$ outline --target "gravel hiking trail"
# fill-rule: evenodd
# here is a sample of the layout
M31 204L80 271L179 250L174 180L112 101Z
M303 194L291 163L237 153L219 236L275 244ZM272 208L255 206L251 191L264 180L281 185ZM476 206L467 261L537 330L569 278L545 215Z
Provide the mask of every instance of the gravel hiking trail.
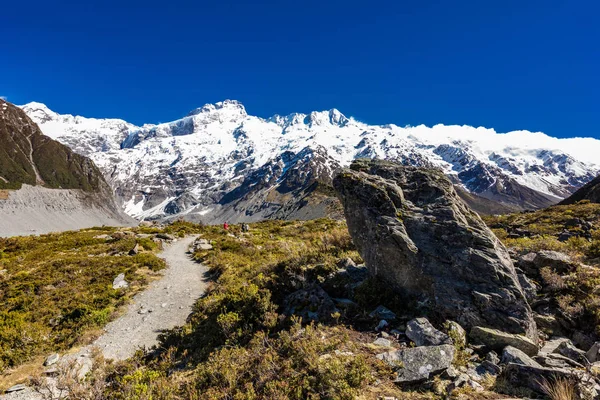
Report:
M204 293L206 286L204 276L207 270L204 266L192 260L188 252L189 247L196 237L187 237L178 240L167 247L159 256L165 260L168 266L163 277L151 283L147 289L135 296L126 313L106 326L104 334L93 343L91 347L98 347L102 352L105 358L123 360L132 356L138 348L144 347L148 348L158 343L157 337L161 332L184 324L192 309L193 304Z
M192 259L187 249L197 237L191 236L176 241L166 247L159 255L167 264L163 277L153 282L143 291L134 296L125 313L104 327L105 332L94 343L81 349L77 353L66 356L61 360L79 360L81 364L92 363L89 358L92 348L96 347L101 350L105 358L123 360L133 356L136 350L143 347L148 348L158 343L158 335L162 332L184 324L191 312L193 304L204 293L207 284L204 278L208 268ZM38 394L33 392L29 387L24 390L0 396L0 400L37 400L43 398Z

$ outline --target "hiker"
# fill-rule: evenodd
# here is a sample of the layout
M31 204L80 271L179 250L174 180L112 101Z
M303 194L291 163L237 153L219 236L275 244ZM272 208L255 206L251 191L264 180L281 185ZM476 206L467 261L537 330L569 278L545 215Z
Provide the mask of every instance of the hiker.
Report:
M228 230L229 226L230 225L226 222L224 222L223 226L224 230Z

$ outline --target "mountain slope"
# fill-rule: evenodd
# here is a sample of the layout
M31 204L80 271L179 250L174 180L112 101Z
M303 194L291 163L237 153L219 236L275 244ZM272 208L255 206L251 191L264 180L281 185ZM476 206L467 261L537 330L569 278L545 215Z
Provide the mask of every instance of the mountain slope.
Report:
M583 200L588 200L593 203L600 203L600 175L589 182L559 204L564 205L573 204Z
M523 131L500 134L490 129L465 126L403 127L392 125L373 126L347 117L337 110L263 118L249 115L241 103L230 100L197 108L183 118L170 123L137 127L120 120L97 120L56 114L37 102L22 107L44 130L52 133L56 139L91 157L103 172L128 214L140 219L180 217L208 222L255 220L289 215L283 210L298 209L297 197L312 184L313 180L286 180L287 171L297 169L296 163L309 153L318 153L308 169L332 172L338 167L347 166L353 159L366 157L394 160L405 164L438 168L444 171L461 190L481 206L481 210L506 209L514 210L544 207L559 201L600 173L600 166L594 162L594 152L600 151L600 141L592 139L556 139L543 134ZM315 215L310 204L300 214ZM324 188L330 176L320 176ZM294 192L294 196L282 196Z
M100 171L90 159L74 152L68 147L44 135L39 128L21 109L0 99L0 189L3 189L0 198L0 236L7 236L31 232L39 233L54 230L72 229L108 223L120 225L131 221L124 215L114 201L111 190Z

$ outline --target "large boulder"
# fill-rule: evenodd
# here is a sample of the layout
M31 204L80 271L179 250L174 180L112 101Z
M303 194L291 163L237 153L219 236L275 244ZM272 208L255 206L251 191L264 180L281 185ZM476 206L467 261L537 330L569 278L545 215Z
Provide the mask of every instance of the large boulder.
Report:
M486 226L477 214L471 211L458 196L450 180L441 171L403 166L390 162L371 160L357 160L334 179L334 186L343 205L349 231L371 274L383 279L404 295L429 306L431 314L442 319L455 320L468 329L478 325L498 328L511 333L525 334L528 338L537 339L536 327L513 265L507 250Z

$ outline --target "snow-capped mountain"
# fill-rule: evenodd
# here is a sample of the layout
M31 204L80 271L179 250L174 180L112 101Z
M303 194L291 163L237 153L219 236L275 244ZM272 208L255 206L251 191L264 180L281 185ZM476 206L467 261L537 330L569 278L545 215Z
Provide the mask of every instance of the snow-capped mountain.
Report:
M328 188L333 172L360 157L389 159L407 164L440 168L466 192L484 202L490 200L512 209L535 208L556 203L599 174L600 166L593 161L600 150L600 141L589 138L556 139L539 132L519 131L500 134L491 129L462 126L401 127L394 125L373 126L348 117L335 109L307 114L276 115L267 119L249 115L240 102L228 100L196 109L183 118L169 123L137 127L119 119L94 119L54 113L43 104L31 103L22 107L46 134L70 146L77 152L91 157L101 169L112 186L127 213L139 219L179 216L208 222L254 220L265 218L299 218L325 215L336 208Z

